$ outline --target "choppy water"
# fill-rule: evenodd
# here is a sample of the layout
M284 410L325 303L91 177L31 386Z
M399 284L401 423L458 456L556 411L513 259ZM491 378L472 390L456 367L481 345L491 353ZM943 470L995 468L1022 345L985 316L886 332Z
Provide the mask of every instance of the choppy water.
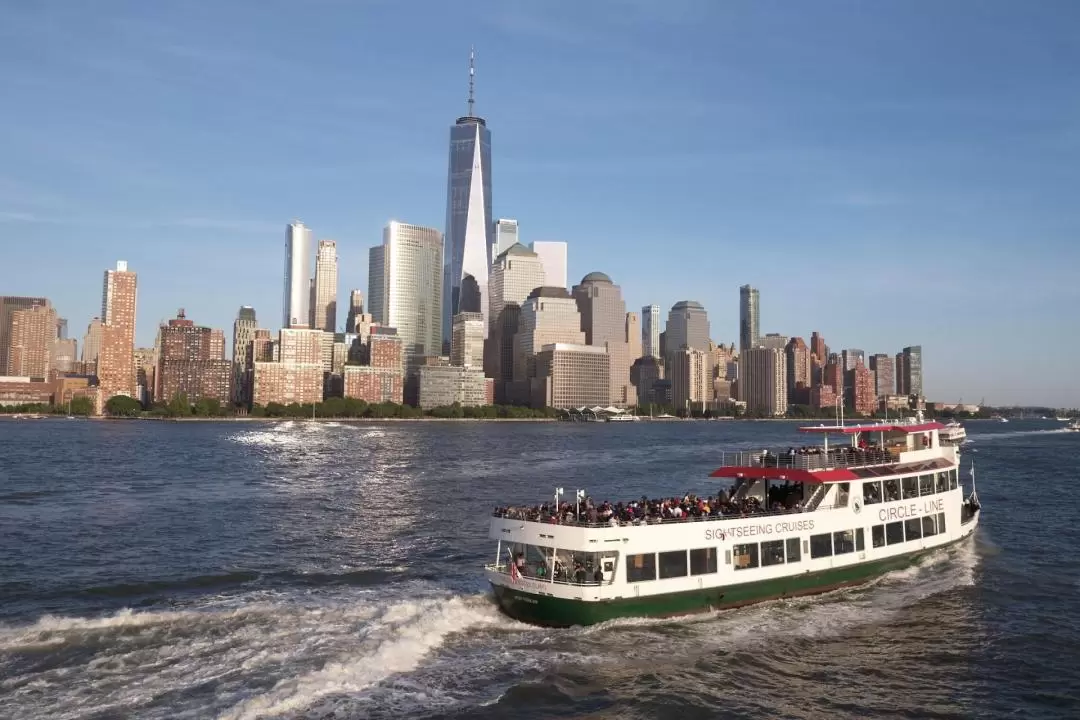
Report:
M266 718L539 717L942 718L1059 718L1080 716L1080 569L1075 482L1080 472L1080 439L1052 422L969 423L984 514L975 540L863 588L681 620L621 621L586 629L538 630L504 619L488 600L479 567L495 553L486 537L488 510L497 503L540 500L556 486L587 488L595 497L632 498L643 492L709 490L719 450L794 443L793 426L785 423L489 424L190 424L55 421L0 422L0 718Z

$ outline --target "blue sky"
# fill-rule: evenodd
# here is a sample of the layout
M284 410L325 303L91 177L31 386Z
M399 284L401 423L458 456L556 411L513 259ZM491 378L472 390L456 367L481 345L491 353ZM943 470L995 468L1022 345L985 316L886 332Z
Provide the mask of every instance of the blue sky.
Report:
M477 108L493 132L494 215L519 219L523 240L567 240L572 280L601 269L622 286L629 309L693 298L707 306L716 341L737 339L738 285L751 282L761 291L762 331L804 335L819 329L831 346L894 353L907 344L922 344L930 399L1080 405L1078 306L1080 299L1080 58L1080 6L1073 2L792 2L696 0L401 2L382 1L56 2L4 3L0 28L0 294L48 295L79 337L100 307L102 271L123 258L140 274L138 344L151 345L157 323L184 306L190 319L228 330L240 304L254 304L264 327L280 322L284 226L295 217L339 244L342 305L351 286L366 289L367 252L388 219L444 227L448 127L465 109L468 46L477 51Z

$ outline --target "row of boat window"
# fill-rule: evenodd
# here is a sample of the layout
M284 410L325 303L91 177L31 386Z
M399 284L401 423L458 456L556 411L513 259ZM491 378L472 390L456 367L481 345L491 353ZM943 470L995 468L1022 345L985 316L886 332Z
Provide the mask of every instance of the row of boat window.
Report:
M916 476L880 481L863 481L864 505L903 500L915 499L954 490L958 487L957 471L955 469Z
M798 562L804 553L809 553L811 558L817 558L864 551L864 528L811 535L808 541L803 541L801 551L799 538L792 538L785 540L733 545L734 570L739 570Z
M918 518L871 526L872 543L873 547L881 547L919 539L946 532L945 512L935 515L928 515Z

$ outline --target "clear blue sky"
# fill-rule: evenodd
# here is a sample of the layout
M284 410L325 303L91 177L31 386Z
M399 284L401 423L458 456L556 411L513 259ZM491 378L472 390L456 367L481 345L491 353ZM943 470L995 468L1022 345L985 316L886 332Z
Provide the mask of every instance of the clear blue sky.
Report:
M1080 301L1080 4L1073 2L812 2L657 0L414 2L369 1L69 2L4 3L0 25L0 294L48 295L79 337L100 305L102 271L123 258L139 273L138 343L151 345L157 324L182 306L195 321L229 330L238 305L253 304L264 327L280 323L284 225L295 217L339 244L341 305L351 287L366 289L367 253L389 218L444 227L448 127L465 109L468 46L477 48L477 109L493 131L494 215L519 219L524 240L557 239L569 242L571 279L602 269L622 286L629 309L693 298L707 307L716 341L737 339L738 285L749 282L761 290L762 331L804 335L818 328L832 346L894 353L907 344L922 344L930 399L1080 405Z

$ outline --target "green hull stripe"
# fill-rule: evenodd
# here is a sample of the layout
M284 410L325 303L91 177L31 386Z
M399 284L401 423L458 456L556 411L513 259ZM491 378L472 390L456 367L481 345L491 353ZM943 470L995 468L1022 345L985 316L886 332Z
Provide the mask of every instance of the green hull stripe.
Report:
M501 609L512 618L531 624L554 627L564 627L593 624L624 617L671 617L735 607L776 599L821 593L848 586L860 584L887 572L908 567L927 554L949 546L942 546L894 557L815 572L810 572L755 582L647 596L622 598L602 601L581 601L534 594L499 585L492 585L495 598Z

